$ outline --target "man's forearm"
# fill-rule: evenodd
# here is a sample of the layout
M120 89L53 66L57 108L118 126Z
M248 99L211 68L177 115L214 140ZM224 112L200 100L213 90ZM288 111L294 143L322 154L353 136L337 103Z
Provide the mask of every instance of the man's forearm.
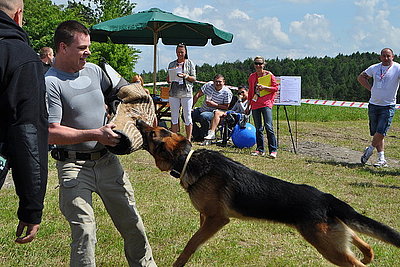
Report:
M227 110L229 106L228 104L217 104L216 108L219 109L223 110Z
M371 91L372 86L371 85L368 78L365 73L361 73L357 78L358 82L365 88L370 91Z
M84 142L97 140L98 133L99 129L81 130L72 128L60 125L56 127L49 127L49 144L57 144L61 145L76 144Z

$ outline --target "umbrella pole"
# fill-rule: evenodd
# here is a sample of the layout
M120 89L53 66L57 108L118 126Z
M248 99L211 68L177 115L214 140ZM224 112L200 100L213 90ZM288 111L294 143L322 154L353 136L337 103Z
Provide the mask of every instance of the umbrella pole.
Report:
M154 49L153 53L154 57L153 62L153 94L156 94L156 68L157 70L156 63L157 63L156 60L157 47L158 37L157 32L154 32Z

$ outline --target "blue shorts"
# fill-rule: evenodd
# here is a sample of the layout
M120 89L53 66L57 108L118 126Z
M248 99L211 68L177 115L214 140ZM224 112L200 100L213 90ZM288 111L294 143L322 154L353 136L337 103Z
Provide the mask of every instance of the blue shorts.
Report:
M372 104L369 104L368 107L369 122L370 134L372 136L376 133L383 134L381 135L386 136L386 134L390 127L395 111L395 105L384 106L380 106Z

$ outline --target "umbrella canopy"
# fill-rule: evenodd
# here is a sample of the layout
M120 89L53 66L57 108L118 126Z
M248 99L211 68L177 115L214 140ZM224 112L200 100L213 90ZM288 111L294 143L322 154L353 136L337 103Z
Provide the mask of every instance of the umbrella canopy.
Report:
M211 44L216 45L232 42L233 34L221 30L208 23L198 22L163 11L157 8L151 8L151 9L126 16L114 19L97 24L91 27L91 37L93 41L106 42L109 38L113 43L126 44L143 44L154 45L153 83L155 90L156 78L156 56L158 40L161 38L163 44L168 45L176 45L179 43L184 43L189 46L205 46L210 38Z

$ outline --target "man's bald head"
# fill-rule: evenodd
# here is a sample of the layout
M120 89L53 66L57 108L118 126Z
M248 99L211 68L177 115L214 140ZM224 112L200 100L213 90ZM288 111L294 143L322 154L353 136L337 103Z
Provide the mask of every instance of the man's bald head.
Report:
M23 4L24 6L23 0L0 0L0 10L1 10L11 17L17 10L18 8L23 9Z
M0 9L4 12L11 18L20 26L22 26L22 20L24 4L23 0L0 0Z

